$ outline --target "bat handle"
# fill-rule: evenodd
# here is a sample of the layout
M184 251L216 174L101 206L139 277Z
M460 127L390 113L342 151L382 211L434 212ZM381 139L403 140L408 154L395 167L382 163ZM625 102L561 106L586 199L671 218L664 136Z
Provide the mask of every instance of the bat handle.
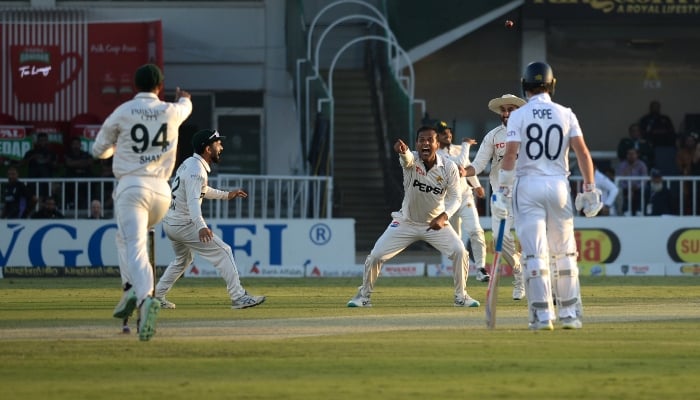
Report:
M153 227L148 230L148 242L149 262L151 266L153 274L153 290L151 294L155 298L155 287L157 282L156 273L157 272L155 260L155 228Z

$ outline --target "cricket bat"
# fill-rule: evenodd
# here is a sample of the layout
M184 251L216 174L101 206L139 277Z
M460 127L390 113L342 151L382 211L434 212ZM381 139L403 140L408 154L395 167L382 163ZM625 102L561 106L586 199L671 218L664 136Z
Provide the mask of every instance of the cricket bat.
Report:
M487 288L485 312L486 322L487 329L494 329L496 322L497 296L498 283L500 276L500 257L502 249L503 239L505 227L505 219L502 219L499 224L499 232L496 240L494 257L493 262L493 266L491 272L491 277Z
M155 287L157 280L156 275L157 269L156 271L155 254L155 228L150 228L148 232L148 239L147 243L148 247L149 259L150 264L153 271L153 282L154 290L155 292ZM155 296L154 292L150 295Z

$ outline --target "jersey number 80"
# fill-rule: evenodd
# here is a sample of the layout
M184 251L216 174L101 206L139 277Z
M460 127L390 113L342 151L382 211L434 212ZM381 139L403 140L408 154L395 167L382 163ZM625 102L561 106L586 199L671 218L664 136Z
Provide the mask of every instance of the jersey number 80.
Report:
M563 130L561 126L557 124L553 124L547 127L546 132L540 124L532 123L526 127L526 131L527 141L525 145L525 150L527 157L531 160L536 160L541 158L543 154L549 160L556 160L561 153L563 142Z

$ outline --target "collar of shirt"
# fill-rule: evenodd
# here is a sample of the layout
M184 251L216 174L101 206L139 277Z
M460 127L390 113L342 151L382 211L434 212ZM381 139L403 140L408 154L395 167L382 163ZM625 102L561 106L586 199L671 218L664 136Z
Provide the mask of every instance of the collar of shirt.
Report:
M528 100L528 102L532 101L545 102L552 102L551 97L548 93L542 93L531 96Z
M442 167L444 164L443 157L445 156L436 153L436 162L435 166L440 167ZM422 162L423 162L422 158L421 161ZM425 166L425 163L424 164Z
M199 160L203 165L207 173L210 173L211 171L209 164L209 163L206 162L202 156L196 153L194 153L193 156L194 158Z
M458 156L461 152L461 146L457 145L458 146L450 145L443 148L439 148L436 153L440 155L447 156Z
M152 99L159 100L159 98L155 93L151 92L140 92L136 94L134 98L140 98L138 99L148 98Z

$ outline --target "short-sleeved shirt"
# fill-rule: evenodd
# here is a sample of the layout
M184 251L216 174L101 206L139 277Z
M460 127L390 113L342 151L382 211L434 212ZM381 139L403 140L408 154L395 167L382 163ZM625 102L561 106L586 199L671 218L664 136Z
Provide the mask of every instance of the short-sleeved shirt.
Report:
M548 93L542 93L531 97L525 105L511 113L508 120L506 142L520 142L520 148L516 164L516 176L561 176L568 177L570 173L569 166L569 142L571 137L583 135L576 116L571 109L553 102Z

